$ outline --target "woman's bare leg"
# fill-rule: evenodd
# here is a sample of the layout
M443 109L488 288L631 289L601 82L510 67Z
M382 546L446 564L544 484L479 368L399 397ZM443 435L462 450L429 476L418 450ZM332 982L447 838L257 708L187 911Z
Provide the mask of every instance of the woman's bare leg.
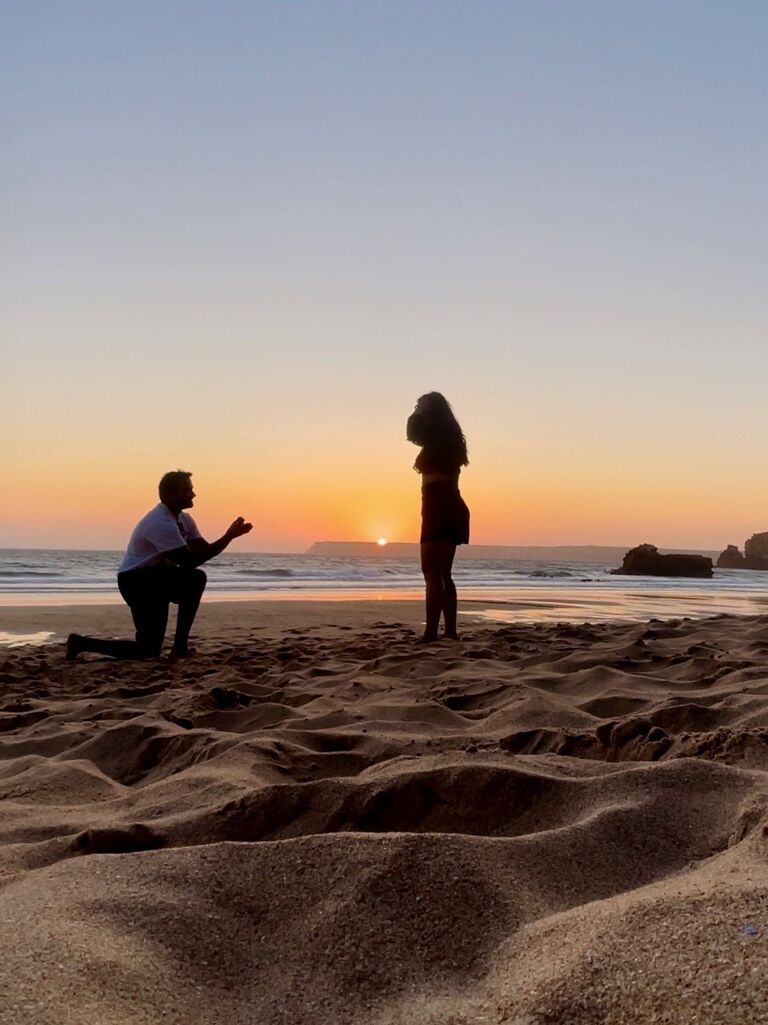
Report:
M445 630L444 636L449 639L458 640L457 623L457 592L452 577L452 567L456 550L456 545L448 545L444 553L442 562L443 570L443 610Z
M430 542L421 544L421 564L426 586L426 620L425 631L422 641L429 642L437 639L440 616L444 616L446 637L457 640L457 602L456 589L451 576L451 572L456 546L448 542Z
M426 597L426 622L424 635L421 640L426 643L437 640L440 616L443 609L443 578L441 565L440 552L441 544L429 542L421 544L421 566L425 581Z

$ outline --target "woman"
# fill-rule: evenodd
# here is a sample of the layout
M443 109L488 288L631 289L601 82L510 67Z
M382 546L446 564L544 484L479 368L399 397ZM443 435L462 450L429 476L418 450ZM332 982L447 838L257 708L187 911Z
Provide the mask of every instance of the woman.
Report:
M469 511L459 492L458 479L462 466L468 465L466 440L448 402L441 393L431 392L421 397L407 422L406 439L422 447L413 466L422 478L421 564L426 586L426 627L422 642L428 643L437 640L441 612L444 618L444 637L457 641L457 595L451 572L457 544L469 543Z

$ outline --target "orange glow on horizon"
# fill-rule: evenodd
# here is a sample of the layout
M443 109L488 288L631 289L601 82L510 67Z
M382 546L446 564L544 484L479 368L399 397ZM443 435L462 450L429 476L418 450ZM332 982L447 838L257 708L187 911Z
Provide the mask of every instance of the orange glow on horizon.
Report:
M197 495L192 512L207 538L218 538L235 516L243 515L254 523L253 533L233 543L232 551L303 551L316 541L417 542L420 524L420 480L412 469L412 449L397 442L369 451L362 440L341 453L330 449L302 462L297 451L236 454L173 452L113 457L96 449L69 452L67 460L54 459L42 445L32 454L7 454L0 488L14 499L0 509L0 547L123 548L135 522L157 502L157 480L167 468L190 468ZM471 537L474 544L529 545L588 544L628 545L646 541L665 547L720 549L768 526L760 517L768 502L768 487L749 465L720 465L719 472L703 473L698 465L653 459L648 463L600 459L599 454L558 452L544 459L534 445L529 452L484 451L480 450L461 478L461 487L471 511Z

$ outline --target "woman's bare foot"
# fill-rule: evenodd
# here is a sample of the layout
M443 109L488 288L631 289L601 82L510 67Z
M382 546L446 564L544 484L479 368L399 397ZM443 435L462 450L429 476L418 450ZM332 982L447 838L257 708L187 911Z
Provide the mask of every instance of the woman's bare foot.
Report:
M77 656L83 649L82 645L83 637L76 633L70 633L67 639L65 653L65 660L70 661L75 660Z
M425 644L429 644L434 643L438 641L438 635L425 634L415 642L420 645Z
M181 647L174 645L170 653L170 659L174 661L180 659L187 658L195 655L195 649L185 645Z
M449 632L445 631L443 635L444 639L455 641L460 641L460 636L455 632Z

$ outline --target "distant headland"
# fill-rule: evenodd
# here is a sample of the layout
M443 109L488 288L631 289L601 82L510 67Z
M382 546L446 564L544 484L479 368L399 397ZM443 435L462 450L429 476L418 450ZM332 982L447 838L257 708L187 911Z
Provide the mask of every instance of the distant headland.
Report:
M630 545L618 546L585 545L567 546L528 546L468 545L457 548L457 559L513 560L539 562L573 562L614 564L621 562ZM314 543L304 554L332 558L364 557L368 558L418 560L419 545L415 543L393 542L381 545L374 542L320 541ZM660 554L674 552L681 554L701 555L715 558L718 553L713 551L678 549L659 549Z

